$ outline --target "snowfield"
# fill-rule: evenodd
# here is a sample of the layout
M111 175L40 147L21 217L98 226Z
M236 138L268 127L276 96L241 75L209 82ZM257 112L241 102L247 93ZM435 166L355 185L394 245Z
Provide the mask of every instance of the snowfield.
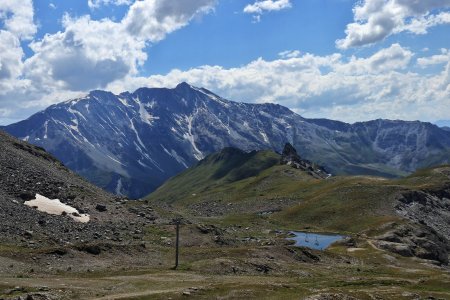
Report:
M78 210L70 206L63 203L58 199L50 199L46 197L36 193L36 198L32 200L23 202L26 205L35 208L40 211L43 212L54 215L61 215L65 213L74 220L82 223L86 223L90 221L90 216L87 214L80 214Z

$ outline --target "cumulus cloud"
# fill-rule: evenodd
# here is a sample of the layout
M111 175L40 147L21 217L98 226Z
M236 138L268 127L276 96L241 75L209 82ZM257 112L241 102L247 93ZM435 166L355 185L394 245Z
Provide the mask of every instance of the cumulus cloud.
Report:
M336 68L339 72L346 74L360 75L369 74L373 74L392 71L393 70L398 70L405 69L410 62L414 54L409 50L402 47L396 43L387 48L382 49L371 56L367 58L359 58L352 56L347 64L337 65Z
M16 36L11 33L7 31L0 30L0 89L6 89L5 85L7 80L14 79L21 75L22 71L23 63L22 64L23 51L20 45L20 41Z
M441 24L446 24L450 23L450 14L442 10L450 7L450 0L431 0L427 1L419 0L365 0L355 6L353 10L354 16L354 22L347 25L345 38L336 41L337 48L344 49L372 44L382 40L390 35L405 31L417 34L426 34L428 28Z
M244 7L243 12L249 14L253 14L254 16L254 20L255 22L259 22L262 14L266 12L277 11L290 8L292 7L290 0L257 0L257 1Z
M160 87L173 87L183 80L193 85L207 88L216 93L232 100L258 103L271 102L286 106L307 117L327 117L351 122L379 118L403 119L412 120L416 119L427 120L448 119L448 100L450 96L450 63L437 75L424 76L410 71L407 67L414 57L414 52L395 44L368 57L346 57L338 53L325 56L319 56L307 53L291 58L282 58L268 62L261 58L239 68L224 68L220 66L203 66L185 71L173 70L165 75L155 75L147 78L135 77L111 84L107 87L117 92L125 90L133 90L141 86Z
M136 2L131 6L127 16L123 19L122 23L130 34L152 42L156 42L163 39L168 34L185 26L194 18L202 14L210 12L215 6L216 0L188 0L178 1L156 0L145 0Z
M9 53L0 53L1 61L9 61L9 64L3 63L2 74L15 73L19 69L23 69L26 78L42 88L50 91L56 89L64 89L72 91L84 91L97 88L103 88L109 83L129 75L136 75L139 67L147 60L146 48L148 44L160 41L168 34L186 25L195 17L208 12L213 8L216 0L191 0L177 1L155 0L137 1L131 5L127 13L121 21L115 22L109 19L93 20L88 16L73 18L66 14L62 19L63 30L54 34L47 34L42 39L31 42L29 46L35 54L23 62L17 60L17 56L23 52L17 51L14 61ZM112 3L112 1L92 1L93 5ZM118 0L113 3L126 3L122 0ZM14 64L18 65L13 69Z
M131 4L122 20L116 21L109 19L93 20L90 16L72 17L67 14L62 18L62 30L52 34L47 34L41 39L31 41L28 46L34 53L25 60L21 42L33 38L37 28L33 21L33 8L31 0L16 1L10 0L1 0L0 5L0 40L0 107L3 116L0 122L4 123L6 112L11 113L17 117L46 106L59 100L78 95L89 90L106 87L109 83L138 74L140 68L147 59L146 51L148 46L161 40L168 34L187 25L194 19L213 10L216 0L143 0L137 1L115 0L90 0L92 6L112 4Z
M301 53L299 50L287 50L279 53L277 54L282 58L292 58L299 57Z
M197 15L208 12L214 6L215 0L189 0L181 1L146 0L138 1L131 5L127 14L120 22L115 22L109 19L93 20L88 16L75 18L65 15L63 19L64 31L51 35L47 35L41 40L33 42L29 45L35 54L24 63L29 78L46 86L55 82L62 88L74 91L103 88L110 82L138 72L138 67L146 61L147 55L145 51L148 42L156 42L161 40L168 34L186 25Z
M129 5L134 1L130 0L88 0L88 4L89 8L93 9L98 8L104 5L114 5L118 6L123 5Z
M147 57L144 51L145 42L129 35L120 23L116 23L108 19L104 19L99 21L91 20L89 16L73 19L66 15L63 21L64 31L51 35L46 35L42 40L31 43L30 48L36 53L25 62L26 75L35 82L39 82L45 85L51 85L58 82L60 87L74 91L105 87L110 82L121 78L130 73L134 75L137 71L137 66L143 63Z
M272 11L276 11L289 8L293 7L289 0L265 0L261 1L256 1L255 3L247 5L244 9L244 13L255 14L261 14L265 12Z
M0 22L3 26L0 29L0 94L16 87L17 78L21 76L23 71L23 61L24 53L21 45L21 41L28 40L32 38L36 32L37 28L33 21L34 12L31 0L18 1L8 0L0 1ZM3 108L3 112L7 111Z
M421 68L425 68L434 65L446 63L450 61L450 51L447 49L441 49L441 54L434 55L429 57L422 57L417 59L417 63Z
M18 38L22 40L27 40L32 38L37 30L37 26L33 23L34 12L32 2L32 0L25 0L21 1L11 0L2 0L0 3L0 25L2 21L4 24L4 29L14 35Z

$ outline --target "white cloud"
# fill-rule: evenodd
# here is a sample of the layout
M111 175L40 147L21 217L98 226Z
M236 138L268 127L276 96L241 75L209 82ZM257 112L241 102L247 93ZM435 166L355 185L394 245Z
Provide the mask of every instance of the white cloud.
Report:
M19 39L23 40L32 39L37 30L37 26L33 23L34 12L33 7L32 0L23 0L19 1L13 0L2 0L0 3L0 25L3 21L4 25L4 30L8 31Z
M367 58L357 58L352 56L347 64L344 64L336 66L336 70L344 74L351 74L355 75L359 74L363 75L368 74L374 74L396 70L405 69L410 62L413 55L411 51L402 47L398 44L393 44L388 48L382 49L373 55Z
M244 13L253 14L253 22L256 23L260 22L261 18L261 15L266 12L277 11L290 8L292 7L290 0L257 0L257 1L244 7L243 11Z
M430 0L426 1L420 0L366 0L356 5L353 10L354 16L354 22L347 25L345 38L335 41L338 48L344 49L372 44L382 40L390 35L405 31L417 34L422 34L426 33L428 28L437 25L450 23L450 13L440 10L450 8L450 0Z
M178 1L156 0L145 0L136 2L131 6L127 16L123 19L122 23L130 34L137 37L154 42L164 39L166 35L187 25L193 18L212 11L216 3L216 0L188 0Z
M278 11L284 9L290 8L293 6L292 5L289 0L259 0L252 4L246 5L243 11L244 13L255 14L261 14L265 12L274 11Z
M421 68L425 68L434 65L448 63L450 60L450 51L447 49L441 49L441 54L434 55L429 57L422 57L417 59L417 63Z
M288 58L292 58L299 57L301 53L299 50L286 50L288 51L283 51L277 54L280 56L280 57L285 59Z
M383 49L369 57L353 57L347 58L337 53L326 56L318 56L307 53L297 57L267 61L260 58L242 67L228 69L218 66L203 66L185 71L174 70L165 75L156 75L148 78L140 77L129 77L122 81L111 84L108 88L116 92L135 89L142 86L159 87L173 87L183 80L197 86L202 86L220 95L232 100L258 103L273 102L286 106L307 117L327 117L351 122L379 118L403 119L410 120L418 119L431 121L439 119L449 119L448 102L450 95L450 62L440 74L428 76L411 72L407 67L415 54L395 43L389 48Z
M134 1L130 0L88 0L88 4L89 8L93 9L98 8L104 5L114 5L118 6L123 5L129 5Z
M84 91L97 88L103 88L109 83L115 80L138 73L138 69L147 59L146 48L149 42L158 42L168 34L186 25L195 17L208 12L213 8L216 0L191 0L177 1L155 0L138 1L131 5L128 12L120 22L115 22L109 19L93 20L88 16L72 18L65 14L62 23L64 31L46 35L40 40L34 41L29 45L35 54L24 62L24 71L25 77L46 90L62 89L74 91Z
M8 31L0 30L0 90L7 88L8 81L13 80L21 75L22 71L23 63L22 64L23 51L20 45L19 39L14 35Z
M450 24L450 12L442 12L435 15L431 15L423 16L419 18L412 19L409 23L404 25L404 26L399 28L397 31L407 31L411 32L415 34L426 34L428 29L435 26L445 24Z
M31 0L18 1L2 0L0 4L0 17L4 22L4 29L0 29L0 107L3 115L6 110L14 118L26 117L29 113L72 96L78 96L83 92L98 88L104 88L111 82L138 75L140 66L147 60L146 49L150 43L158 42L168 34L187 25L195 18L212 11L217 0L185 0L181 1L153 0L135 1L130 7L123 19L117 22L110 19L92 20L89 16L73 17L65 15L62 20L62 31L45 35L41 40L34 40L28 45L34 53L26 60L19 41L32 38L37 29L33 22L33 12ZM93 1L92 4L118 4L125 1Z
M1 94L5 93L9 90L17 88L23 88L27 82L21 82L18 85L18 79L22 74L24 65L23 62L24 53L21 45L21 41L32 39L36 32L37 28L33 21L34 14L33 7L31 0L18 1L8 0L4 0L0 2L0 91L0 102L1 100ZM11 110L0 107L3 112Z
M110 82L123 77L128 74L136 74L138 65L142 64L147 57L144 51L145 42L129 35L120 23L115 23L108 19L98 21L92 20L87 16L76 19L65 16L63 21L64 31L51 35L46 35L42 40L31 43L29 47L36 53L24 63L27 76L35 82L40 82L43 86L57 83L62 88L77 91L104 87Z

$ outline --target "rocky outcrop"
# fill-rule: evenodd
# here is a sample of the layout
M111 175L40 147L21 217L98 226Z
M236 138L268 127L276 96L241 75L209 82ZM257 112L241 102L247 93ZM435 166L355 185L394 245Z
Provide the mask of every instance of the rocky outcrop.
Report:
M283 149L281 157L281 164L285 164L293 167L294 168L302 170L308 172L312 176L316 178L327 178L331 176L331 175L327 173L324 169L316 164L304 159L302 159L295 149L290 143L286 143Z
M443 264L449 264L450 243L450 172L447 167L432 169L433 176L423 177L414 177L410 180L419 180L419 184L426 183L428 187L423 189L408 190L400 192L395 196L394 206L396 214L408 221L404 224L392 224L385 234L377 237L376 245L380 248L405 256L415 256L421 258L433 260ZM422 182L425 180L430 180L430 182Z
M376 238L375 245L379 248L407 257L415 256L424 259L433 260L446 265L449 263L450 243L443 235L437 232L433 228L420 224L405 224L401 225L393 223L391 229Z
M436 191L431 191L427 190L423 191L411 191L403 193L398 197L396 207L395 207L398 214L416 223L424 225L429 227L443 235L448 240L450 240L450 188L443 188Z

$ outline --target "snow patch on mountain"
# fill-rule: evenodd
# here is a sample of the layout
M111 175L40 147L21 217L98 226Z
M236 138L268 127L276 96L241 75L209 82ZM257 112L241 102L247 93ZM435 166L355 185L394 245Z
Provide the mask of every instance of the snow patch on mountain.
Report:
M170 156L174 158L181 164L186 168L188 168L188 166L185 161L176 151L172 149L170 152L161 144L160 146L161 146L165 153L166 153Z
M117 101L118 99L124 106L128 107L132 107L132 105L128 104L128 103L126 99L121 97L117 97Z
M115 194L121 196L123 196L122 191L122 178L119 178L116 185L115 190Z
M202 152L198 149L196 144L195 143L195 138L192 132L192 125L194 116L192 115L188 116L186 116L185 120L186 120L188 128L187 132L182 136L189 141L194 151L193 155L194 155L197 160L200 160L204 158L204 156Z
M143 122L151 126L153 125L154 120L158 120L160 118L152 116L148 111L147 112L146 105L141 102L138 102L139 107L139 111L140 117L142 121Z
M44 124L44 130L45 130L43 138L46 139L48 138L48 134L47 136L48 130L48 126L49 120L46 120Z
M86 223L90 221L90 216L87 214L80 214L78 210L75 208L63 203L58 199L50 199L46 197L36 193L35 199L24 202L24 205L31 207L43 212L54 215L67 215L77 222Z
M130 122L130 127L135 134L136 137L139 144L142 148L143 149L145 149L146 148L139 135L139 134L134 125L133 119L131 119ZM142 152L141 150L140 152Z
M269 139L266 133L262 131L259 132L262 137L263 137L264 141L264 142L269 143L270 143Z
M69 112L75 116L78 116L86 121L87 120L82 113L77 110L72 107L74 106L70 106L68 109Z

